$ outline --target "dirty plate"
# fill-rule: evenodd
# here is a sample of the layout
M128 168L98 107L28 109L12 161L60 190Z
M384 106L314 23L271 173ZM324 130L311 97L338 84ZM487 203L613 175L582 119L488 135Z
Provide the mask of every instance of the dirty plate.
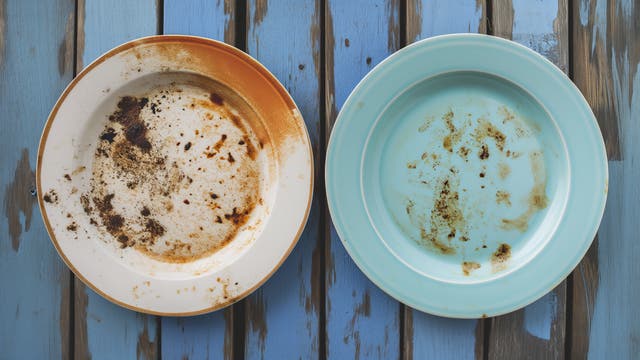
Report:
M276 78L256 61L237 49L216 41L189 36L155 36L132 41L110 51L91 64L74 79L55 105L45 127L38 154L37 175L38 199L49 234L61 257L82 281L108 299L120 305L143 312L166 315L187 315L211 311L228 305L247 295L262 283L277 269L296 243L307 218L312 194L312 155L307 131L296 105Z
M326 169L327 194L332 218L338 233L351 257L373 282L400 301L422 311L450 317L473 318L502 314L529 304L555 287L578 264L594 237L604 209L608 178L605 148L595 118L581 93L559 69L536 53L513 42L483 35L449 35L418 42L389 57L362 80L344 104L330 138Z

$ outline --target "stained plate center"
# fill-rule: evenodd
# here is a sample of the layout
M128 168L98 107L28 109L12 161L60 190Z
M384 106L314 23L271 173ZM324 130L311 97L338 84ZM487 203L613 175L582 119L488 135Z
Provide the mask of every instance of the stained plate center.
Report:
M472 72L455 72L437 76L419 82L392 101L380 117L370 134L363 160L363 195L372 224L391 251L415 270L442 281L473 282L495 278L525 264L547 243L557 225L568 194L569 167L563 140L552 118L534 98L515 84L494 76Z

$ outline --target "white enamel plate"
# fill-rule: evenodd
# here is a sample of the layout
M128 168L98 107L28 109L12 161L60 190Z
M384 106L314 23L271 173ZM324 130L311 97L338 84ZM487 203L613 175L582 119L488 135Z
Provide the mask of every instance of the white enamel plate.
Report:
M55 105L46 124L40 144L37 167L38 198L42 214L53 243L65 262L84 283L114 303L142 312L165 315L189 315L216 310L247 296L275 271L293 248L304 226L311 202L313 171L312 151L305 125L293 100L274 76L255 60L235 48L212 40L186 36L155 36L129 42L106 53L80 73L68 87Z

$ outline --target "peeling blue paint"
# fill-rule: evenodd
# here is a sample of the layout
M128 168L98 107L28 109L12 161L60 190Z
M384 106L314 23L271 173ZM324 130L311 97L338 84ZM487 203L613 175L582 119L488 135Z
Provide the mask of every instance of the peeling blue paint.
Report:
M556 292L551 292L525 308L524 315L524 323L526 331L530 334L541 339L550 340L551 336L551 330L553 322L556 318L558 302Z
M482 9L475 0L452 1L448 0L424 0L422 3L422 27L419 34L412 40L415 41L428 37L450 33L467 32L476 33L482 20Z

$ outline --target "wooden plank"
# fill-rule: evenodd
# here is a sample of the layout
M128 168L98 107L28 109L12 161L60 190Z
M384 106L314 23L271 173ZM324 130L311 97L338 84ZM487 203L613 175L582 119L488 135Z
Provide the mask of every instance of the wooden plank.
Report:
M320 349L319 323L321 302L320 294L321 278L320 263L321 245L319 233L319 207L320 199L317 195L321 178L319 165L320 115L319 109L320 83L320 0L281 0L277 1L251 0L247 2L247 52L264 64L285 86L296 102L306 123L316 158L316 194L305 230L295 249L273 277L246 301L246 331L245 358L250 359L260 358L273 359L317 358Z
M380 290L363 275L346 252L329 220L326 243L326 354L329 359L368 358L398 358L400 353L400 304ZM326 133L329 134L338 112L349 94L362 77L378 63L400 47L399 1L392 0L358 1L327 0L325 14L326 112Z
M206 37L225 42L229 44L235 44L236 37L235 28L236 17L235 0L214 1L206 0L189 0L188 2L177 0L164 0L164 7L163 30L164 34L183 34L201 36Z
M149 359L156 358L158 350L157 341L157 318L127 310L111 303L99 296L76 279L75 284L75 344L74 349L76 358L109 359L121 359L128 358ZM144 0L132 2L124 0L116 0L107 2L98 0L78 0L77 67L80 69L111 48L131 39L143 36L156 34L158 26L157 19L158 11L155 0Z
M404 332L404 359L419 359L430 357L441 359L462 359L483 358L485 321L447 319L423 313L407 307L405 311ZM444 0L409 0L407 6L407 40L411 42L437 35L460 32L486 32L486 6L483 1L467 0L448 1Z
M573 16L573 66L574 80L592 106L604 135L609 157L609 189L607 206L596 242L574 273L571 351L571 358L636 358L640 352L640 314L637 310L637 299L640 294L640 284L636 281L640 275L637 259L640 255L640 244L637 240L640 227L637 217L640 207L640 195L636 182L640 174L640 151L637 140L640 136L640 46L638 39L640 11L639 3L633 0L607 1L574 1Z
M0 294L0 357L11 359L33 358L38 359L69 357L69 325L70 273L61 261L49 239L37 208L34 171L39 137L49 112L64 87L73 77L73 35L75 20L73 2L66 0L46 1L12 1L0 0L0 121L3 139L0 143L0 213L0 283L3 289Z
M563 282L552 291L534 303L521 310L493 319L490 334L488 354L490 359L533 358L549 358L557 359L565 357L565 348L566 282ZM493 4L494 8L492 21L494 34L520 43L542 54L566 72L568 68L568 51L569 45L567 0L538 0L534 2L525 0L494 0Z
M485 1L481 0L407 0L407 41L410 43L426 38L439 35L453 33L486 33L486 28L487 22Z
M161 317L161 339L162 357L169 359L202 359L206 358L219 359L223 358L230 359L234 358L233 349L233 306L223 310L204 315L184 318L168 317ZM235 3L231 0L224 1L192 0L185 7L185 2L180 0L164 0L164 7L163 29L165 34L184 34L202 36L224 41L233 45L235 41Z

